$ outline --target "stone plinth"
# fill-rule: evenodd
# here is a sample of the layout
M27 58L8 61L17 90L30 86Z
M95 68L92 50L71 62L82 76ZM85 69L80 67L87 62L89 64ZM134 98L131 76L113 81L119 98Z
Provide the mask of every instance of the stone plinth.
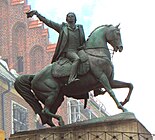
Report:
M134 114L129 112L127 113L123 113L112 116L99 118L86 121L84 121L68 125L61 127L48 128L39 130L34 130L22 132L19 132L15 134L11 135L10 140L153 140L153 139L149 131L136 119Z

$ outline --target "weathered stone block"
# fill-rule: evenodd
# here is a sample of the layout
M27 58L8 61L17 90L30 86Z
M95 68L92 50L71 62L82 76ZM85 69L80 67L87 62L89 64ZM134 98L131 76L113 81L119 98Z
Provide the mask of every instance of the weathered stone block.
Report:
M112 116L89 120L72 124L61 127L50 128L38 130L27 131L23 132L19 132L15 134L11 135L10 140L153 140L151 133L138 121L133 113L122 113Z

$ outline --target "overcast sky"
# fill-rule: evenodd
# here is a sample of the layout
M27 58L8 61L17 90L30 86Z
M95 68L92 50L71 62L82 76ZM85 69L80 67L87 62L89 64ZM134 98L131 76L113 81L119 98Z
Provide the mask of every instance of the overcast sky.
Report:
M125 106L129 111L134 113L136 117L151 133L155 134L155 81L154 83L155 75L155 53L155 13L155 0L96 0L75 0L28 0L28 4L30 4L32 10L37 10L43 15L47 18L59 23L64 22L67 13L71 11L77 15L77 23L82 24L84 28L86 34L86 38L93 29L100 25L107 24L111 24L115 25L120 23L122 39L124 49L122 53L115 53L113 59L114 66L115 70L115 77L114 79L133 83L134 89L129 102ZM112 99L107 94L99 98L101 99L107 110L111 115L116 114L122 111L118 110ZM123 100L128 92L127 90L114 90L118 99ZM52 43L56 43L58 35L56 32L49 28L50 36L50 40Z

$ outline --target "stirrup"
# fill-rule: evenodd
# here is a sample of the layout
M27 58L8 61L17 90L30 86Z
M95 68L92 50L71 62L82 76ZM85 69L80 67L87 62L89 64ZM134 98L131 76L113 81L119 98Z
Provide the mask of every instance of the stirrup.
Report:
M76 79L69 81L68 80L68 84L72 84L70 83L75 82L81 80L77 78Z

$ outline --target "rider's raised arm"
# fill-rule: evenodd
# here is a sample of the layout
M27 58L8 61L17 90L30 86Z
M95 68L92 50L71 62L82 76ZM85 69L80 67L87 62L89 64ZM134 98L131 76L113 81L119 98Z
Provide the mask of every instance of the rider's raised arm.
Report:
M59 34L61 27L61 25L57 23L47 19L43 16L37 12L36 15L39 19L41 21L47 25L48 26L52 28L58 32Z
M50 20L47 19L36 11L37 10L33 10L31 11L27 13L26 13L28 18L34 16L32 15L36 15L39 19L41 21L46 24L46 25L50 27L59 33L60 33L61 28L61 24L59 24Z

